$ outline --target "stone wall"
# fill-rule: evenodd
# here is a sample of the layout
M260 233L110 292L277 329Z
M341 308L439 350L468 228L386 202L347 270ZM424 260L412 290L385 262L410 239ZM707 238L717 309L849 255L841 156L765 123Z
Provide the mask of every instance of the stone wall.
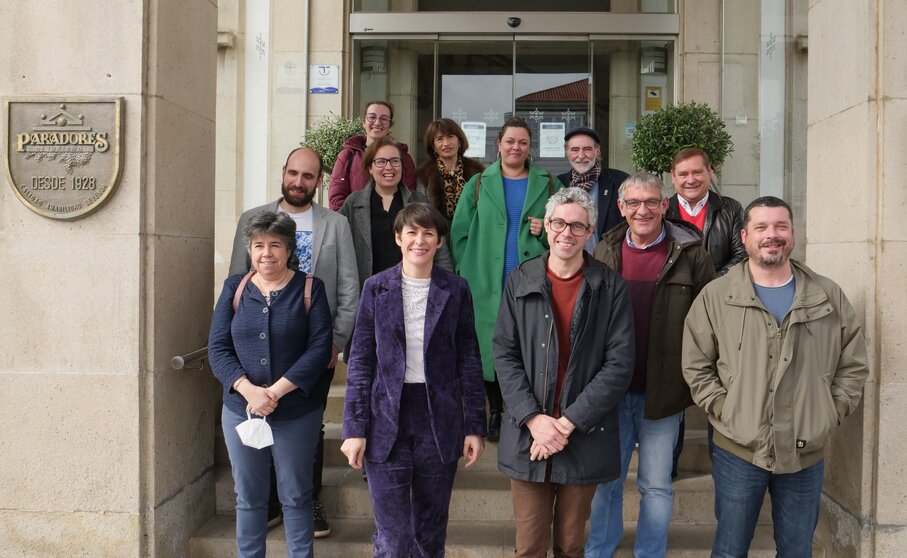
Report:
M0 535L4 555L45 557L100 556L185 556L188 537L213 511L213 435L217 389L208 373L171 371L169 357L205 346L211 307L214 110L216 3L208 1L82 2L50 1L0 3L0 90L6 96L116 96L125 98L124 163L120 186L105 206L87 217L67 222L43 218L23 206L6 183L0 190L0 279L6 287L0 297L4 316L0 323L0 421L5 426L0 436Z
M903 371L907 353L903 340L907 329L907 225L903 217L907 204L907 192L903 183L907 162L903 154L907 151L907 59L902 55L907 47L907 7L896 1L849 2L842 0L817 0L810 2L809 17L810 32L807 196L809 205L807 259L811 266L841 283L865 324L872 373L864 391L862 410L846 421L829 447L824 512L819 530L820 540L832 556L898 556L907 545L907 508L903 505L907 492L904 474L907 458L904 448L903 410L907 392Z

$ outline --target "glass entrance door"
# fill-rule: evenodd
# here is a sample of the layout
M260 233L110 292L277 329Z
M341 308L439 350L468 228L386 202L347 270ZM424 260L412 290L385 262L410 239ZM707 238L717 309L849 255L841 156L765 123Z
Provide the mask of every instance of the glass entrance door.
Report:
M393 135L408 144L417 164L428 158L422 136L430 121L444 116L459 122L470 141L469 155L488 165L497 158L496 137L504 121L514 114L526 119L533 131L532 158L555 174L568 170L563 141L564 133L581 126L593 127L601 137L602 164L630 172L633 168L629 143L639 116L667 105L673 100L674 38L636 40L574 36L541 38L512 36L460 37L355 40L354 57L359 74L353 106L359 107L367 100L385 98L396 105ZM381 64L372 63L376 53L383 56Z
M590 46L588 40L574 41L524 41L517 40L515 44L516 60L514 76L514 113L526 119L533 131L532 152L534 160L556 175L569 170L569 163L565 160L564 137L566 132L579 127L592 126Z
M511 116L522 116L529 124L533 134L531 149L533 159L555 173L567 171L563 141L564 133L577 127L591 125L590 82L590 45L587 40L545 41L441 41L438 50L437 67L440 116L452 118L461 125L470 142L469 156L488 164L497 158L497 137L503 123Z

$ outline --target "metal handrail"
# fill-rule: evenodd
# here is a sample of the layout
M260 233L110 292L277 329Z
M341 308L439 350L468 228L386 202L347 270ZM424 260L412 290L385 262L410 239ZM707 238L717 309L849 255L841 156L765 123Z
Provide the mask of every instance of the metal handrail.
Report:
M172 369L179 370L185 369L190 370L202 370L204 367L204 360L207 359L208 353L208 347L206 346L189 353L179 356L172 357L171 362ZM189 367L187 366L198 361L199 363L197 367Z

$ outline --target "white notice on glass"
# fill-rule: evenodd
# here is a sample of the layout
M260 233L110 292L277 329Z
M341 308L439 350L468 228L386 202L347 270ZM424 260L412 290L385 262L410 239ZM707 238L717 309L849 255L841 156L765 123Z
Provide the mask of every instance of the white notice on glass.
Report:
M486 140L487 124L484 122L462 122L461 125L467 139L469 147L464 154L467 157L483 159L486 155Z
M564 138L565 130L565 123L561 122L540 122L539 147L539 154L540 158L565 158Z

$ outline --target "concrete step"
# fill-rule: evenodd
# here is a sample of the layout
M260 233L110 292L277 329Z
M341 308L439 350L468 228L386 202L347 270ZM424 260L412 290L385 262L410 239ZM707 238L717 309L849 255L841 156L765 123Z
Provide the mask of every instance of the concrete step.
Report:
M346 380L346 364L342 360L342 358L339 358L335 366L335 372L334 376L332 380L332 385L340 385L345 386Z
M685 410L685 428L689 430L706 430L708 426L708 419L706 413L700 408L696 406L692 406Z
M451 558L508 558L512 557L515 532L512 522L450 521L445 555ZM321 558L366 558L371 556L372 544L373 522L365 519L331 520L332 535L327 538L315 540L315 555ZM190 558L232 558L237 556L235 545L235 526L232 516L218 515L201 528L190 541ZM684 524L671 524L667 556L671 558L704 558L709 556L714 530L714 525ZM756 530L749 554L750 558L768 558L776 556L771 526L759 525ZM269 531L267 542L267 558L274 558L287 555L283 525ZM632 557L632 546L635 536L635 525L629 522L625 527L624 538L614 557ZM826 552L819 546L814 544L813 555L817 558L824 558Z
M335 373L335 380L330 387L326 409L324 415L323 422L328 423L333 423L342 424L346 388L346 384L338 384L336 380L336 371Z
M450 520L455 521L463 520L486 521L511 521L513 517L509 478L499 472L488 470L465 470L461 468L456 478L450 506ZM369 519L373 517L372 506L367 483L363 479L360 472L343 466L325 467L323 475L323 486L320 499L328 518ZM714 486L711 477L705 474L683 474L673 483L674 493L674 508L673 521L680 523L696 523L705 524L714 522ZM235 506L235 498L232 475L228 466L218 466L215 472L216 502L217 513L232 514ZM639 498L635 473L631 472L624 486L624 521L636 521L639 513ZM771 523L770 502L768 494L759 521L762 525Z

